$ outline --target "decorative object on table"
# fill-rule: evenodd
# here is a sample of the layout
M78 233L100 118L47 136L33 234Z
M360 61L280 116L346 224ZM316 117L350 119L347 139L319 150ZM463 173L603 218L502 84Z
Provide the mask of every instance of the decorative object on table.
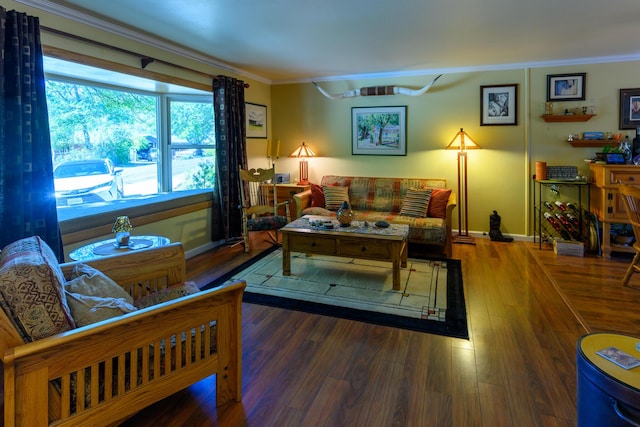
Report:
M334 95L327 92L320 87L316 82L312 82L317 89L326 97L333 100L337 100L362 96L398 95L419 96L427 92L430 88L442 75L441 73L429 83L420 89L413 89L396 86L380 86L364 87L339 94Z
M298 158L300 159L299 166L299 178L298 185L309 185L308 176L308 165L307 158L311 158L316 156L309 146L303 141L301 145L296 148L288 157Z
M514 238L503 236L502 232L500 231L501 219L496 210L494 210L492 215L490 215L490 227L489 236L492 241L507 242L512 242Z
M573 73L571 74L561 74L547 75L547 101L572 101L585 100L586 73Z
M460 196L460 206L458 206L458 221L459 231L457 235L453 237L453 243L475 244L473 237L469 236L468 231L467 176L467 150L480 148L465 131L461 127L460 130L445 149L457 149L458 177L458 193Z
M505 85L480 86L481 96L481 117L480 126L497 125L517 125L517 106L518 102L517 97L518 84L503 84Z
M390 107L352 107L352 155L373 155L396 156L406 156L407 151L406 124L406 106L394 106Z
M246 121L246 138L267 138L267 106L258 104L245 103Z
M354 214L350 207L349 203L345 200L340 207L337 212L337 219L341 227L346 227L350 226L354 218Z
M112 229L112 232L115 233L115 237L116 241L115 246L121 248L129 246L130 232L133 228L128 216L119 216L116 220Z
M620 89L619 102L620 102L619 111L619 129L636 129L640 124L640 88L634 88L632 89Z

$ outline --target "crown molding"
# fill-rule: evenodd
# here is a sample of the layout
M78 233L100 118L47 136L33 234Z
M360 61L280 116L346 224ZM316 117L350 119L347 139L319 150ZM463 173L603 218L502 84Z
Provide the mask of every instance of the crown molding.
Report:
M14 1L82 24L144 44L211 66L227 71L267 84L272 84L271 80L265 78L235 67L214 58L169 42L139 32L71 8L53 3L47 0L14 0Z

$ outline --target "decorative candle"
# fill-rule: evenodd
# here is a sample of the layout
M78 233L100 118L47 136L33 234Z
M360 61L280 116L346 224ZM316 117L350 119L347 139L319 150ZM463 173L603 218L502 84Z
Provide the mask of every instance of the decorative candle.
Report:
M278 158L280 153L280 140L278 140L277 143L275 155L274 157Z
M271 158L272 156L272 146L271 141L269 138L267 141L267 158Z

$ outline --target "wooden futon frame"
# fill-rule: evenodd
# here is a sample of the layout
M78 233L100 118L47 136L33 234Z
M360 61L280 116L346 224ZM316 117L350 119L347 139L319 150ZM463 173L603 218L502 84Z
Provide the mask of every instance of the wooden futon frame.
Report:
M4 426L113 425L119 423L144 408L208 376L216 374L216 397L218 406L241 398L241 302L245 284L241 281L190 295L29 343L24 342L4 312L0 309L0 349L4 370ZM106 257L84 262L109 276L136 299L185 281L185 259L182 245L178 243L163 247L133 251L127 254ZM60 265L67 279L76 262Z

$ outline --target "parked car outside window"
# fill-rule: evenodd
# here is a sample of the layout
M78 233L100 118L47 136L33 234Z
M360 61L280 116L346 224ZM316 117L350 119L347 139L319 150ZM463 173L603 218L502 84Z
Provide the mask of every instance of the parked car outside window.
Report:
M122 175L123 168L116 168L110 159L91 160L68 161L60 164L54 169L54 179L56 202L58 206L73 206L83 204L107 201L124 198L124 185Z

